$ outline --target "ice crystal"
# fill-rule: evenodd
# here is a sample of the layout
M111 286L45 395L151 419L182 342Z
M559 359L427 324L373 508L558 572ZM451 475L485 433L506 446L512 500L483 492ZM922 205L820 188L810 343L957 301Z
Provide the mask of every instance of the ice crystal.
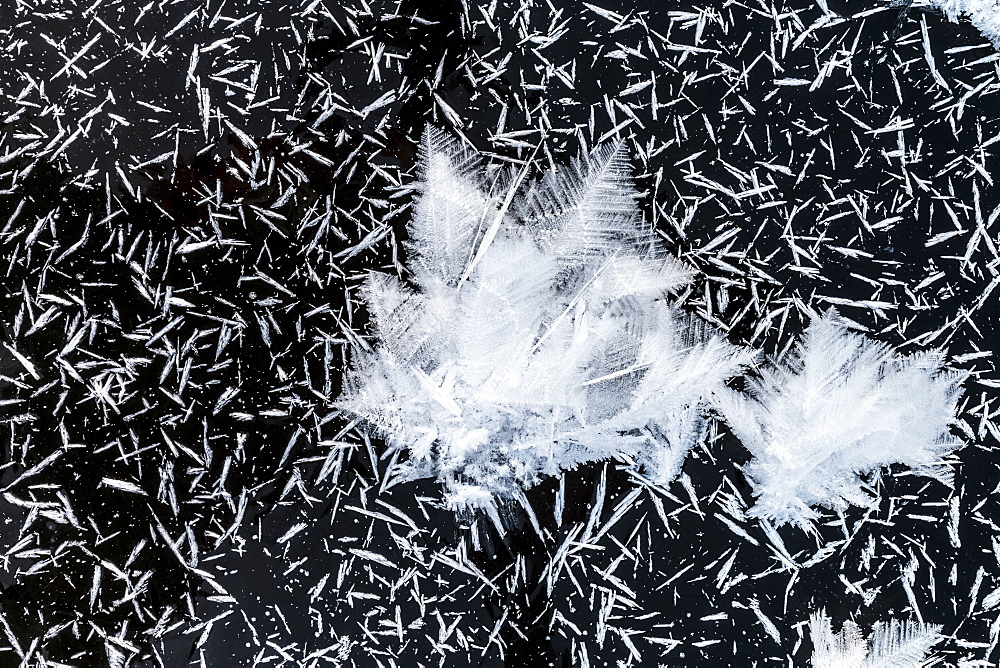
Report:
M904 622L895 619L877 624L867 642L862 636L860 627L852 621L845 621L840 632L836 634L832 628L831 619L822 611L811 616L809 624L811 637L814 647L812 662L813 668L917 668L930 665L927 656L934 644L940 640L941 626L909 620Z
M393 448L406 452L396 470L400 480L432 476L444 483L453 508L483 507L492 512L496 498L514 498L544 477L588 462L625 456L654 481L672 481L689 449L703 437L703 400L748 363L752 353L732 346L710 328L674 307L665 299L690 281L692 270L664 252L639 213L623 147L603 147L521 189L522 176L510 177L492 190L482 181L475 156L435 129L425 132L409 246L412 286L386 273L370 273L362 296L373 318L374 349L356 345L341 406L380 431Z
M1000 49L1000 3L995 0L928 0L925 4L942 12L953 22L965 18L996 46Z
M717 398L728 425L754 456L744 470L754 488L757 501L749 513L781 524L793 523L805 526L818 515L813 506L871 505L873 498L864 491L863 475L879 471L883 465L898 463L912 467L916 472L948 481L950 471L940 459L962 444L949 434L949 425L954 422L962 374L941 370L942 355L932 352L903 356L864 335L850 332L832 312L814 319L797 348L749 383L747 394L724 391Z

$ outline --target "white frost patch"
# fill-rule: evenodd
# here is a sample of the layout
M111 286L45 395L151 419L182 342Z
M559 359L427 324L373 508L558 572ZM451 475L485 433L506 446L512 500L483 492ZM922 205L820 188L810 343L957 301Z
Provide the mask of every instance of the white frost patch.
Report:
M950 21L957 22L961 18L966 18L986 37L998 48L1000 48L1000 3L996 0L928 0L921 4L935 8L945 14Z
M931 664L927 656L934 644L940 640L941 626L912 621L901 622L895 619L877 624L867 641L862 637L860 627L852 621L845 621L839 633L834 633L830 618L821 611L812 615L809 622L810 634L814 647L811 665L815 668L920 668Z
M760 378L750 380L747 395L723 390L716 401L728 424L755 458L744 468L758 499L750 514L779 524L793 523L805 527L819 515L811 506L871 505L875 500L864 490L862 475L879 471L881 466L900 462L918 473L949 481L950 469L940 459L963 444L949 434L949 425L954 422L963 374L941 370L942 356L934 352L902 357L886 346L847 330L831 313L814 319L797 348L773 367L762 370Z
M373 271L360 294L372 318L373 346L356 340L340 406L380 432L401 455L393 471L397 481L434 477L444 484L452 508L485 508L496 521L497 499L523 499L522 491L542 479L593 461L627 457L648 478L663 484L675 479L689 450L705 436L705 404L711 401L754 457L744 469L758 499L749 514L779 524L811 525L819 506L873 505L865 477L894 462L950 483L950 469L941 459L963 444L948 433L955 420L962 374L942 370L943 356L935 352L904 356L839 324L834 312L815 318L796 350L748 381L748 393L733 392L724 384L751 363L755 351L731 345L708 325L670 305L668 295L688 286L693 271L665 252L639 214L622 147L602 148L522 189L523 173L503 175L487 187L475 157L439 130L426 130L413 218L409 226L410 281Z
M374 350L356 344L340 406L377 428L394 447L407 453L395 470L400 480L434 476L443 483L452 507L494 510L496 499L518 498L522 489L582 463L627 455L655 481L668 482L676 476L686 454L704 435L703 403L751 360L754 352L732 346L713 329L672 307L664 298L687 285L693 272L661 249L651 228L641 221L623 147L602 148L520 191L520 176L484 185L474 157L438 130L428 129L423 140L422 166L410 234L410 285L388 274L370 273L362 295L373 321Z

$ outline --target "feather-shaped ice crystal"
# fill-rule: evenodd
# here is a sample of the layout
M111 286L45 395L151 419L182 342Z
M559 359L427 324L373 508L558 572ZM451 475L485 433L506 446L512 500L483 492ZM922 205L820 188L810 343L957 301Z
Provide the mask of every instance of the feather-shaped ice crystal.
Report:
M998 48L1000 48L1000 2L996 0L927 0L918 4L928 5L939 10L947 16L949 20L956 22L961 18L967 18L976 28Z
M723 390L717 401L731 429L754 456L745 470L758 499L750 514L782 524L793 523L806 527L818 514L811 506L871 505L872 498L864 492L861 476L893 463L905 464L918 473L948 480L950 471L940 460L963 443L949 435L949 426L955 421L962 374L941 370L942 356L932 352L903 357L882 344L847 330L832 313L814 319L797 348L772 368L763 370L759 378L750 381L748 395Z
M927 656L934 644L940 640L941 626L909 620L904 622L895 619L877 624L867 641L862 637L861 630L855 622L845 621L839 633L833 631L830 618L822 611L811 616L809 624L810 636L814 646L811 665L815 668L920 668L929 664Z
M392 446L406 452L395 472L403 479L435 477L445 484L448 500L454 508L482 507L492 511L496 499L514 498L541 478L589 462L625 455L659 482L674 479L688 450L703 436L702 401L749 362L750 353L733 347L706 326L672 308L664 298L688 283L692 271L663 251L639 213L622 147L604 147L516 193L517 178L492 192L482 181L475 158L441 132L429 128L424 135L414 215L409 228L411 286L381 272L369 275L363 296L373 317L375 344L370 352L356 346L340 405L380 431Z

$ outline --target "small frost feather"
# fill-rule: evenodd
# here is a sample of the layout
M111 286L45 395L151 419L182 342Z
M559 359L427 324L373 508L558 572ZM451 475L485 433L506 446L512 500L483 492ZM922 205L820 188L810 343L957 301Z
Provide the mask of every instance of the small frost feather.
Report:
M810 506L872 505L873 499L863 491L863 476L892 463L906 464L916 472L949 482L950 471L940 460L963 444L949 434L949 426L955 422L962 374L941 370L942 356L931 352L902 357L884 345L847 330L832 313L814 319L795 351L751 381L747 395L725 390L718 395L718 405L730 427L754 457L745 469L758 501L749 513L781 524L790 523L806 526L818 515Z

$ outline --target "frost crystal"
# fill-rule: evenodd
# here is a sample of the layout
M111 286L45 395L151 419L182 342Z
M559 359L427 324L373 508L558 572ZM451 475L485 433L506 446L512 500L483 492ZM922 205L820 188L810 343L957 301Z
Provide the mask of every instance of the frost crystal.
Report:
M839 634L833 632L830 618L822 611L811 616L809 624L811 637L814 647L812 662L813 668L918 668L931 664L926 657L934 644L940 640L941 626L912 621L901 622L895 619L877 624L867 642L862 638L860 628L854 622L845 621Z
M492 511L497 498L515 498L541 478L589 462L625 455L655 481L672 481L689 449L703 437L702 401L748 363L752 353L735 348L705 325L669 306L664 297L687 284L692 271L663 251L638 211L623 147L602 148L518 192L520 178L509 178L496 195L482 183L475 158L437 130L428 129L424 135L414 217L409 227L412 287L387 274L371 273L362 294L373 317L374 350L356 345L340 405L380 431L394 448L406 452L396 470L400 480L434 476L445 484L449 503L456 508L482 507Z
M718 395L718 404L728 424L754 457L745 469L758 501L749 513L781 524L793 523L805 526L818 515L810 506L872 505L872 498L864 492L862 476L894 462L910 466L915 472L948 481L949 471L940 460L962 443L949 435L949 425L954 422L962 374L941 371L942 357L934 352L902 357L884 345L847 330L831 313L814 319L796 350L750 383L748 396L725 390Z
M949 20L957 22L960 18L965 17L986 37L997 47L1000 48L1000 3L996 0L929 0L926 4L937 9L946 15Z

